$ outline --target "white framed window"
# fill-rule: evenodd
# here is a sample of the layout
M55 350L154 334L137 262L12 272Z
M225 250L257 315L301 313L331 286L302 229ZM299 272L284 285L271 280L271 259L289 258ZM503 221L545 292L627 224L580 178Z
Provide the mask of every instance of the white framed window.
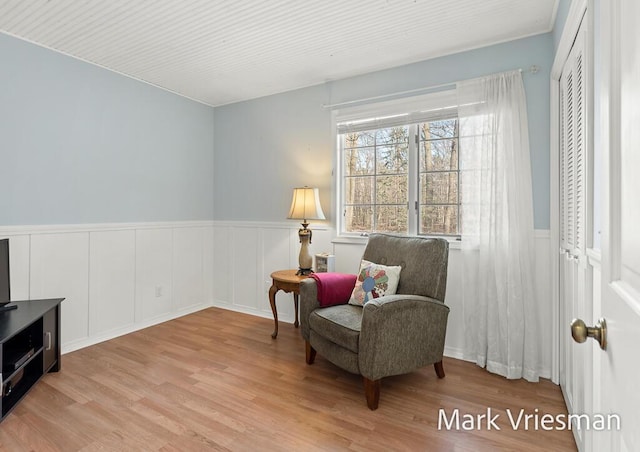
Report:
M338 227L341 235L365 235L370 232L390 232L414 235L436 235L459 237L459 210L458 122L455 91L447 91L417 97L339 110L335 115L337 142Z

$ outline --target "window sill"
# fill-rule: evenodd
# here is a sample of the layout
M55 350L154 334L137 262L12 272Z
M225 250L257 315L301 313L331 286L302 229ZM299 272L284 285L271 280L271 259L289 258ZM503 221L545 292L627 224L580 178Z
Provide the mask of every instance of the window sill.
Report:
M367 236L339 236L332 239L331 243L336 244L354 244L358 245L365 244L369 241Z
M362 245L366 245L368 241L368 237L356 236L338 236L331 240L332 245L333 244ZM445 238L449 243L449 249L454 249L458 250L461 249L461 241L454 238ZM419 237L424 237L423 235Z

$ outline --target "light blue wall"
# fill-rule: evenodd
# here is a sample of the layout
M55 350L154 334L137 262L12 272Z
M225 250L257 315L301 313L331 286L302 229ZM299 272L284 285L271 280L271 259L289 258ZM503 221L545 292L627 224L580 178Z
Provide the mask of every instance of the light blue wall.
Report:
M325 109L323 105L376 96L467 79L498 72L537 65L541 70L536 74L524 73L524 82L527 95L533 185L535 228L549 229L549 75L554 53L552 33L537 36L434 59L312 87L221 107L215 108L215 161L214 218L220 220L283 221L288 211L292 188L301 185L318 186L321 191L321 201L328 217L334 219L332 196L334 151L330 109Z
M549 228L549 72L554 49L553 34L538 36L267 97L213 109L103 69L1 34L0 46L0 225L189 220L232 220L283 221L288 210L292 187L306 185L319 186L326 215L333 221L333 135L331 129L331 111L323 105L456 81L534 64L541 67L539 74L524 74L528 103L536 228Z
M212 108L117 74L11 37L0 34L0 225L58 224L192 220L210 220L213 216L213 124L214 112Z
M321 106L328 100L326 86L321 85L221 107L215 108L215 162L214 219L222 220L283 221L288 213L291 200L292 188L307 185L319 188L324 212L328 218L333 216L331 209L332 163L333 153L330 112Z

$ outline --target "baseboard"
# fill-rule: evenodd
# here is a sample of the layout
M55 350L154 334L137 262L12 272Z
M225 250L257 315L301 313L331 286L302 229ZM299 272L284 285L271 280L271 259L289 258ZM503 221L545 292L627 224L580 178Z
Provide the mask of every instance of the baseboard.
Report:
M213 307L217 307L219 308L263 318L273 320L273 315L272 313L241 306L218 300L214 300L211 305ZM278 321L280 322L292 324L294 323L294 319L288 315L278 313Z
M80 339L63 344L61 352L63 354L70 353L77 350L106 341L165 322L206 309L213 306L211 303L203 303L180 310L160 315L137 323L131 324L89 337Z

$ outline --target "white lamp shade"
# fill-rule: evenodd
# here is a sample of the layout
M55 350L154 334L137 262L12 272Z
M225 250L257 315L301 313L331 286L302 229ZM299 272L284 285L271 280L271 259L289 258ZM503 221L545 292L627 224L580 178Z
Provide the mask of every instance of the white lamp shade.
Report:
M290 219L298 219L305 220L309 219L320 220L324 220L325 218L319 199L319 192L318 188L302 187L304 188L294 188L292 201L290 211L287 218Z

